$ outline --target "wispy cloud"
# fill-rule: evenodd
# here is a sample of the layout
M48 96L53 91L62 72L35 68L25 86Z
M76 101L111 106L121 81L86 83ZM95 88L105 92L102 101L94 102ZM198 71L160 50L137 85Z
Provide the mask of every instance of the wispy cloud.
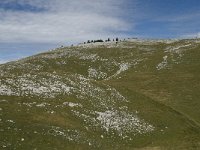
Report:
M9 61L7 60L0 60L0 64L4 64L5 63Z
M180 35L180 38L200 38L200 32L196 32L198 33L191 33Z
M29 42L54 43L72 41L79 41L88 39L93 38L105 37L118 35L124 31L128 31L132 26L124 19L119 17L124 12L121 8L123 1L109 0L106 1L102 0L85 0L83 1L77 0L18 0L7 0L4 4L4 9L0 8L0 42ZM18 7L22 8L19 12ZM26 8L32 8L33 11L29 11L32 10Z
M137 25L135 29L136 32L146 37L165 38L176 38L183 37L183 35L190 35L194 34L194 35L200 32L200 19L199 21L200 13L199 7L200 5L200 1L198 0L186 0L179 2L181 1L167 0L166 1L160 0L141 0L140 5L138 9L137 16L138 16L136 21Z

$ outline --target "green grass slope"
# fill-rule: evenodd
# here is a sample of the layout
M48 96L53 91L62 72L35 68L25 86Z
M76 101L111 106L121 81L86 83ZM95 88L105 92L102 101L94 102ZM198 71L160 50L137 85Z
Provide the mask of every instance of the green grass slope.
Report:
M18 61L0 65L0 149L46 149L50 150L59 149L125 149L158 150L162 149L191 150L200 149L200 73L200 39L182 40L136 40L127 40L117 43L112 42L89 44L60 48L44 53L23 59Z

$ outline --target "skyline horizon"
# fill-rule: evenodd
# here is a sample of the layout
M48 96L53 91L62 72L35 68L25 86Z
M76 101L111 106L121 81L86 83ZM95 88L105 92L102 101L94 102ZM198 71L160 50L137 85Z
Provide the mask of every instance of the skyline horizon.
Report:
M100 37L103 39L114 37L125 38L132 37L154 39L172 39L191 38L200 37L200 23L199 19L200 15L200 0L186 0L182 1L166 0L109 0L105 1L101 0L86 0L83 2L79 0L7 0L5 1L0 1L0 61L8 61L11 59L17 59L34 54L37 51L42 52L43 50L50 49L57 47L60 45L68 45L82 42L91 39L96 39Z
M84 41L80 42L67 44L66 42L66 45L62 45L56 44L58 45L53 47L49 47L49 49L33 49L31 55L30 53L26 54L23 56L21 56L17 58L11 59L7 58L7 60L1 60L1 56L0 59L0 65L16 61L18 61L25 58L29 57L45 52L51 51L61 47L65 47L78 46L82 44L94 44L95 42L93 42L87 43L87 41ZM150 38L140 37L142 38L136 37L129 37L125 38L119 38L119 40L123 42L123 40L129 40L133 39L140 40L161 40L165 41L166 40L185 40L200 39L199 37L195 37L179 38ZM111 40L111 41L107 41L108 42L115 42L117 41L112 41L113 40L111 39L115 39L117 38L110 38ZM102 38L104 44L105 43L107 42L104 40L107 40L109 37L107 39L103 39ZM101 39L101 38L97 39L93 39L93 40L97 40ZM101 42L97 42L96 43L100 43ZM27 51L26 49L25 51Z

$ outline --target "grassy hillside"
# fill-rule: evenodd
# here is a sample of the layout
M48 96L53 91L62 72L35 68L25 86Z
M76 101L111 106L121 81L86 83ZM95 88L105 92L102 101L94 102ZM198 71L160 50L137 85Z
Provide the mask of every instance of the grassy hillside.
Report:
M70 149L140 149L149 150L172 149L191 150L200 149L200 73L200 39L184 40L138 40L134 39L116 43L112 42L108 43L104 43L88 44L61 48L20 60L15 62L11 62L0 66L0 145L1 149Z

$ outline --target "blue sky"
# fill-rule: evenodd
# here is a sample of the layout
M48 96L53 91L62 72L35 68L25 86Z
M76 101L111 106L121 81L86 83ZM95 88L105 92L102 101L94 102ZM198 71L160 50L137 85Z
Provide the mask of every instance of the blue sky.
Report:
M82 42L88 39L96 39L100 38L105 39L108 37L112 38L116 37L120 37L161 38L183 38L200 37L200 0L83 0L6 0L2 0L0 3L0 63L14 60L63 45Z

